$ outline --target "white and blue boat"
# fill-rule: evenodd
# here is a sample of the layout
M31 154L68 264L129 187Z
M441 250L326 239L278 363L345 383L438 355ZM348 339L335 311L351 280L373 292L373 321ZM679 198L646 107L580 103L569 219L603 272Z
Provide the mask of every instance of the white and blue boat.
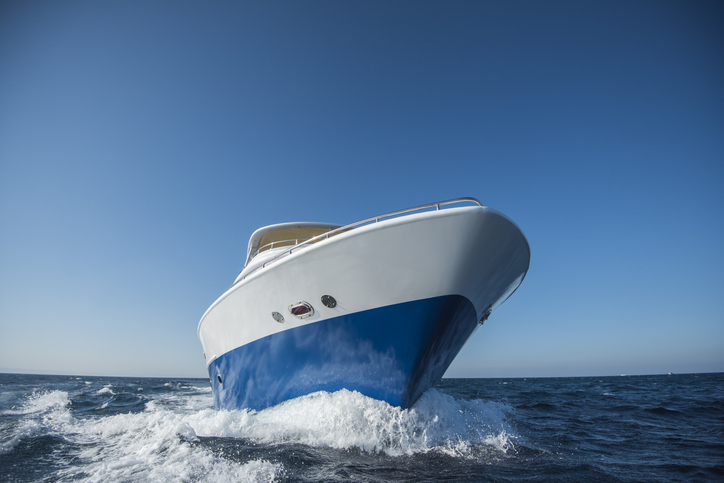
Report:
M471 198L459 198L386 214L344 226L321 223L284 223L260 228L251 235L245 266L229 289L203 315L198 328L217 409L262 409L286 400L319 391L351 390L408 409L423 393L437 383L470 336L520 285L529 268L530 250L526 238L512 220Z

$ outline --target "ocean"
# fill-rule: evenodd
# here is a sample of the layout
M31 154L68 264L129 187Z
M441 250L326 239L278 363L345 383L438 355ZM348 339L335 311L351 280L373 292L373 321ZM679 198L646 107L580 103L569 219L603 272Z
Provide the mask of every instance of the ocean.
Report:
M485 482L596 482L724 481L724 374L510 379L444 379L406 411L349 391L310 394L261 411L215 411L208 379L170 379L0 374L0 482L197 482L413 482L424 481Z

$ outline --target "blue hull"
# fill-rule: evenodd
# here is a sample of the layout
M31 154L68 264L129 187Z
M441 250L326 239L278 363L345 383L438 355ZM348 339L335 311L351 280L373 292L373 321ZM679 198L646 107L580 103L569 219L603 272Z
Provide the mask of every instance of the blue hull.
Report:
M209 374L212 384L216 409L228 410L246 408L259 410L289 399L322 390L331 392L345 388L407 409L428 389L437 383L478 324L475 307L467 298L455 294L382 307L329 319L280 332L237 348L220 356L209 365Z

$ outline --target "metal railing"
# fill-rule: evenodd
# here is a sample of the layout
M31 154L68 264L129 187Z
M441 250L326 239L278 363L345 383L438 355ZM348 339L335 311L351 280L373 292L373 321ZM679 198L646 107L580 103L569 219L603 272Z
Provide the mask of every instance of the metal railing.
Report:
M272 249L276 247L287 246L295 246L303 242L310 240L312 238L299 238L296 239L281 240L269 243L263 246L256 251L252 257L252 258L264 251Z
M379 222L379 221L416 212L420 212L434 208L438 210L447 205L463 203L472 203L482 207L483 206L477 199L470 197L463 197L450 200L427 204L393 212L370 218L343 226L311 238L305 239L280 253L255 268L241 278L235 281L234 285L240 282L250 275L279 259L292 254L294 250L313 244L339 234L362 226ZM287 242L292 240L285 240L282 242ZM265 248L269 245L267 245L261 248ZM259 248L257 255L261 250Z

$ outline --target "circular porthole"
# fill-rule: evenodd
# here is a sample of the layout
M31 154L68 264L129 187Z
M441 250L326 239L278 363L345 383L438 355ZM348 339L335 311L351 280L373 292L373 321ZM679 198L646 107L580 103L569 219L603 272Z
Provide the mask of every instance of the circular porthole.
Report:
M333 296L329 295L324 295L321 297L321 301L323 305L329 308L335 308L337 304L336 300Z
M223 384L223 382L222 378L220 374L217 374L217 379L219 383L219 384Z

